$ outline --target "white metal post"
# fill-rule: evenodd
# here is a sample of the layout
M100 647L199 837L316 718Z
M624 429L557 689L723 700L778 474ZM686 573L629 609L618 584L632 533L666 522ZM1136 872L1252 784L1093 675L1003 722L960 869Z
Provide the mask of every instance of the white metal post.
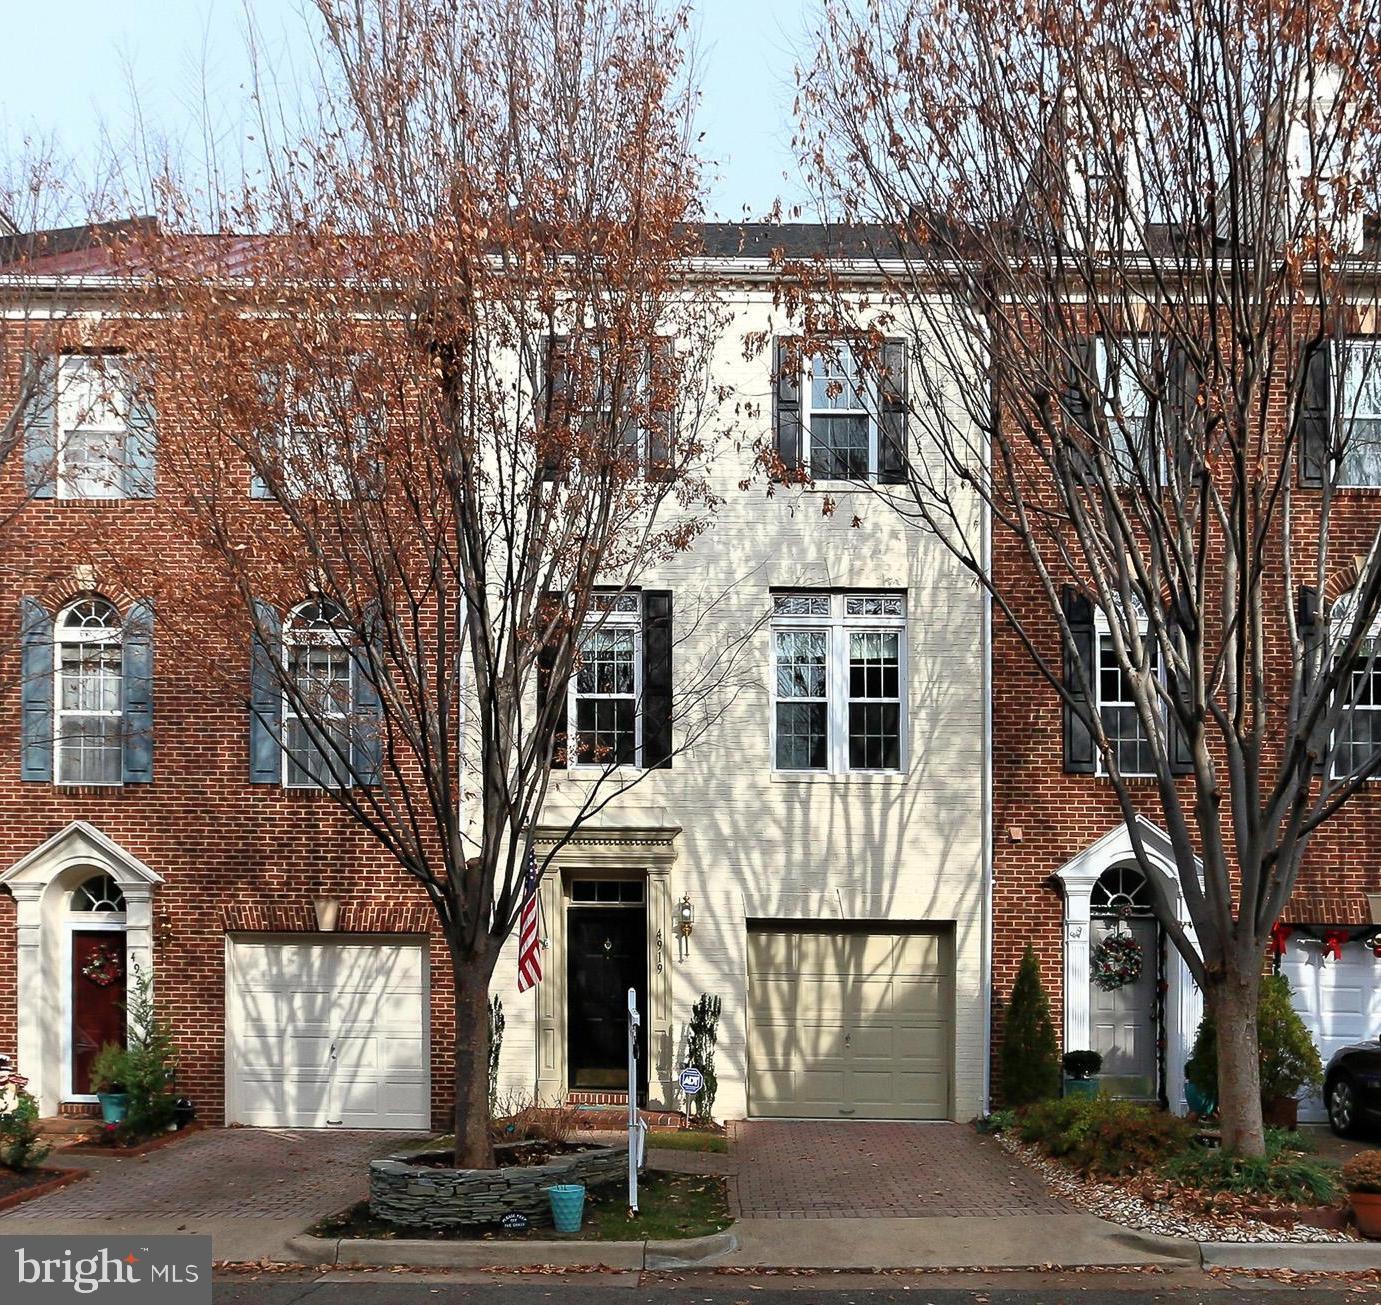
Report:
M628 994L628 1209L635 1216L638 1212L638 1168L640 1132L637 1098L637 1043L640 1020L635 989L629 988Z

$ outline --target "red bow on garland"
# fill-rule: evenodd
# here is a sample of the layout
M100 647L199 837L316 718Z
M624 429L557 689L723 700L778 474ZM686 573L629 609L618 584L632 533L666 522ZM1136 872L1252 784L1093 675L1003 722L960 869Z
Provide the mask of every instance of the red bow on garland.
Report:
M1271 956L1279 957L1284 955L1286 951L1286 942L1293 931L1292 926L1282 923L1277 923L1272 927L1270 945Z
M1325 960L1330 956L1338 960L1342 960L1342 946L1350 940L1348 931L1331 930L1325 933L1323 940L1322 955Z

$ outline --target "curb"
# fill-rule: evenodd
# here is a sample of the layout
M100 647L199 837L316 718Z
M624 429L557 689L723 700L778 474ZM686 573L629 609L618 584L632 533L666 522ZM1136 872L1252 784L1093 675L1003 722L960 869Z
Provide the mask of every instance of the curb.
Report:
M1171 1259L1198 1268L1202 1262L1202 1245L1189 1239L1151 1233L1123 1227L1117 1231L1107 1234L1107 1241L1126 1248L1140 1257L1153 1254L1159 1264ZM1139 1257L1124 1262L1128 1264L1143 1262Z
M1381 1268L1381 1242L1303 1242L1283 1243L1199 1242L1198 1246L1204 1267L1247 1269L1292 1269L1297 1271L1344 1272Z
M617 1270L687 1267L724 1255L737 1248L737 1239L728 1231L684 1240L587 1242L561 1241L485 1242L358 1238L321 1238L303 1234L288 1239L287 1248L304 1263L328 1267L350 1265L461 1268L598 1267Z

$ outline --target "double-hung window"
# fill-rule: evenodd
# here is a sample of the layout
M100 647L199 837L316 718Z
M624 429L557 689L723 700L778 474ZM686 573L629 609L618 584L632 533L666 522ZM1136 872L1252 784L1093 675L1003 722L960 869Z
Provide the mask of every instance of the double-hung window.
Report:
M1381 746L1381 622L1373 622L1346 674L1339 674L1336 680L1338 691L1347 695L1335 732L1332 751L1332 771L1335 777L1346 778L1365 768ZM1332 638L1343 643L1350 632L1352 619L1352 594L1342 596L1334 602L1331 614Z
M816 354L809 361L805 431L808 442L810 475L817 480L865 480L878 474L878 435L876 386L861 374L852 349L846 342L835 341L826 352Z
M285 786L315 788L338 787L348 783L351 750L352 674L352 638L343 613L332 603L314 599L295 608L283 626L283 649L287 679L293 691L283 693L283 782Z
M59 785L121 784L123 751L122 730L122 625L115 607L102 597L87 597L71 604L59 614L56 624L56 777Z
M1094 339L1093 361L1110 442L1109 451L1121 482L1132 483L1139 472L1155 482L1164 470L1149 396L1144 382L1155 375L1154 341L1148 336L1111 337L1099 336Z
M1097 640L1098 660L1096 682L1099 713L1103 728L1116 757L1118 771L1123 777L1154 776L1155 768L1152 747L1137 708L1131 680L1119 664L1113 640L1100 616ZM1157 673L1158 655L1156 647L1150 646L1152 674Z
M575 728L575 764L588 766L641 765L642 717L640 706L643 672L641 595L635 592L595 594L590 617L581 635L578 663L571 681L571 705Z
M125 368L118 358L110 355L65 354L59 361L57 383L56 482L57 496L66 499L111 499L125 497L125 448L129 425L129 386Z
M774 594L772 630L773 668L773 734L774 768L780 771L855 772L863 771L900 772L904 759L905 712L904 707L906 620L904 596L892 594L801 592Z
M1338 485L1348 487L1381 487L1381 342L1370 338L1353 338L1342 343L1342 400L1343 450L1338 472Z

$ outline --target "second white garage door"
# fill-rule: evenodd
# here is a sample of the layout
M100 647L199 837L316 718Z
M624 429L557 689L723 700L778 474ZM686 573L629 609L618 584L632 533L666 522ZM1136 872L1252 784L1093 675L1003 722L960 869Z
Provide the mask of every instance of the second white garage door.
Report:
M425 947L411 941L234 940L229 947L227 986L227 1122L261 1126L426 1129L430 1126L427 975Z
M949 931L895 933L813 931L752 925L748 934L749 1112L758 1116L830 1118L894 1118L939 1119L948 1118L952 1064L953 951Z
M1281 971L1291 983L1292 1000L1315 1041L1324 1065L1339 1048L1373 1037L1381 1027L1381 985L1376 977L1381 965L1370 950L1359 942L1342 945L1340 959L1323 957L1321 947L1289 940L1281 963ZM1324 1122L1327 1116L1321 1098L1317 1095L1301 1100L1299 1118L1308 1122Z

